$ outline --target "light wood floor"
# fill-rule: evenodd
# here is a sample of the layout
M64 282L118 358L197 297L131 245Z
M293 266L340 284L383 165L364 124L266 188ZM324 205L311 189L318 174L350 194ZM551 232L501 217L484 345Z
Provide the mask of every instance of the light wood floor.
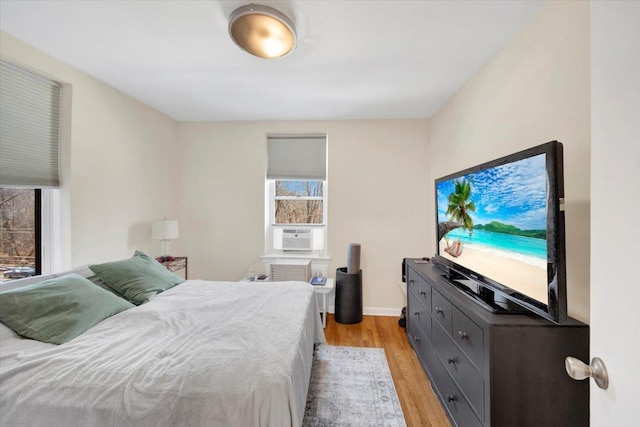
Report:
M451 426L438 399L432 390L428 379L407 339L405 329L398 326L398 317L378 316L363 316L363 321L358 324L348 325L335 322L333 315L329 314L327 318L327 325L325 329L325 334L328 344L359 347L373 347L384 348L388 363L408 427L417 426L450 427Z

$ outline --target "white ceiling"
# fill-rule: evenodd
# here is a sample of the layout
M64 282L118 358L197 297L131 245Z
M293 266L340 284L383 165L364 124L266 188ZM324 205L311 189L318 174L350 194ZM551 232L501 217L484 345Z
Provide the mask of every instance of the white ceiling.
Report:
M243 120L326 120L430 117L516 34L530 22L545 1L381 1L323 1L317 0L257 1L277 8L292 18L297 28L298 44L294 53L281 59L267 60L254 57L238 49L228 36L227 18L235 8L250 2L233 0L167 1L30 1L0 0L0 29L99 79L177 120L186 121Z

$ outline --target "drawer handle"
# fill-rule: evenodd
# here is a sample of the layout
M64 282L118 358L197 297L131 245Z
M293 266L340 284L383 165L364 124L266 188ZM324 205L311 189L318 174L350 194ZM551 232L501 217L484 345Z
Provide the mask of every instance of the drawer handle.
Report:
M446 398L448 402L455 402L457 400L455 396L449 395L447 395Z
M461 340L468 339L468 334L466 332L462 331L458 331L458 334Z
M418 337L414 337L415 342L418 344L420 344L420 338Z
M415 283L415 280L414 279L410 279L409 282L409 284L411 284Z
M436 305L435 309L436 313L443 314L444 312L444 311L441 307L437 307Z
M455 362L455 358L453 357L447 357L447 363L450 364L454 364Z
M418 293L422 296L425 296L426 298L426 293L425 291L421 291Z
M415 316L419 317L420 316L420 312L419 311L415 311L414 314Z

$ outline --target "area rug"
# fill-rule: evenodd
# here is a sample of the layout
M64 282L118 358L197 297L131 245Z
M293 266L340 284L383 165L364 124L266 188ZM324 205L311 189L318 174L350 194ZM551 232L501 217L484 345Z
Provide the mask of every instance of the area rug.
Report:
M310 384L303 423L303 427L322 426L376 426L395 427L406 426L404 418L383 349L323 345L317 349L313 360Z

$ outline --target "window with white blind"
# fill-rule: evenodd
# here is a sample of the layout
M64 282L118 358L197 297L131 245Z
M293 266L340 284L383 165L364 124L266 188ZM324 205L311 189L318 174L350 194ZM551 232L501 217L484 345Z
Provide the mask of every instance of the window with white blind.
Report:
M267 233L268 239L267 251L274 252L284 251L288 248L283 245L283 239L287 234L287 230L308 230L311 237L311 252L322 252L326 249L327 207L327 135L313 135L311 136L269 136L267 140L268 147L267 190L267 213L269 220Z
M48 272L50 261L53 257L53 245L57 243L59 211L60 159L61 104L62 86L58 83L4 61L0 61L0 231L2 235L0 242L0 281L13 279Z

